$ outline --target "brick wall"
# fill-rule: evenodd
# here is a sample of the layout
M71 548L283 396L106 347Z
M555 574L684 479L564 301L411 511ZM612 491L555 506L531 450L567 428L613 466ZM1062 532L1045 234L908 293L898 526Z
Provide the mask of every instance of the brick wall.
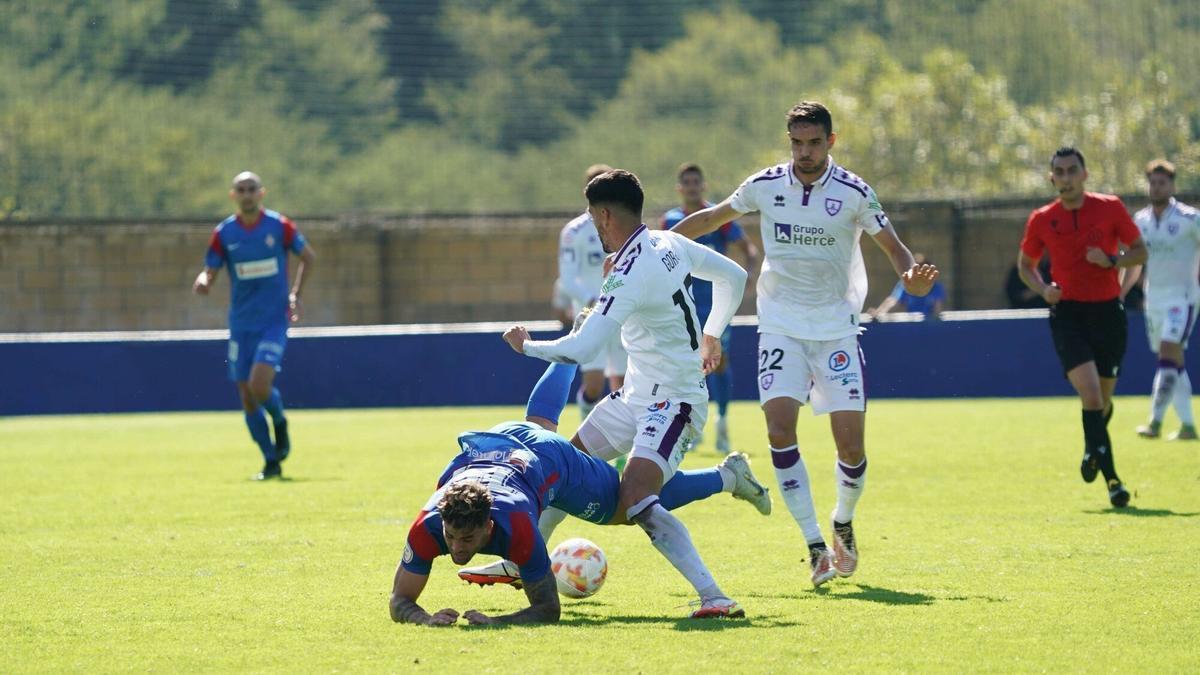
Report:
M306 325L319 325L549 319L549 300L555 275L558 231L572 214L531 216L295 218L319 257L305 297ZM0 332L80 330L223 328L229 287L222 277L214 295L204 299L190 294L191 283L200 268L213 222L50 224L0 223ZM1045 200L1011 200L985 203L917 202L888 205L897 229L913 251L923 251L941 267L953 310L1004 307L1003 283L1014 258L1026 216ZM872 242L862 242L871 284L868 306L877 304L895 284L895 275L881 251ZM759 241L756 217L742 220L752 240ZM748 299L741 312L753 313L752 301Z

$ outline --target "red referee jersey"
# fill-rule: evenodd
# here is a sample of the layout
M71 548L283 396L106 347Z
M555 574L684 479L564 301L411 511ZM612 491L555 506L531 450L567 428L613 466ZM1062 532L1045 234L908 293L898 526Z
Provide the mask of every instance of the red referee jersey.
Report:
M1021 250L1036 262L1048 251L1054 281L1062 288L1062 300L1093 302L1107 301L1119 297L1120 291L1117 269L1097 266L1085 260L1088 247L1098 247L1110 256L1118 254L1118 241L1128 246L1140 237L1140 231L1117 196L1086 192L1081 208L1069 211L1057 200L1032 212L1026 224Z

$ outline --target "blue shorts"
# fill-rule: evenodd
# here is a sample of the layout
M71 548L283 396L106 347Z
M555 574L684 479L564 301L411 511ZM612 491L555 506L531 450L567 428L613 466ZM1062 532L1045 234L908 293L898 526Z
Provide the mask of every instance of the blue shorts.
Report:
M265 363L271 365L278 373L282 368L282 362L287 341L287 324L282 324L260 331L231 331L228 347L227 360L230 379L236 382L247 381L254 363Z
M576 448L564 437L527 422L507 422L492 428L492 433L503 433L516 438L536 455L543 481L548 485L549 505L581 519L598 524L607 524L617 511L620 477L611 465Z

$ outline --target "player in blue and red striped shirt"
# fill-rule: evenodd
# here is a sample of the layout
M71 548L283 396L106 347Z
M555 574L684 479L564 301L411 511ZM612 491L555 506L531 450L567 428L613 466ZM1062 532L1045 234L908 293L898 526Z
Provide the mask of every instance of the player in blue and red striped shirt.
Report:
M195 280L192 290L201 295L207 295L221 268L228 267L231 283L231 300L229 314L230 336L227 359L230 379L236 382L245 413L245 421L265 460L264 468L255 478L260 480L281 477L280 463L290 453L290 441L280 391L272 385L275 375L280 370L287 339L287 325L300 319L300 297L314 261L314 254L292 221L278 213L260 207L265 193L260 177L246 170L235 177L230 195L237 204L238 212L225 219L214 229L205 259L205 267ZM288 267L289 252L301 258L289 291ZM263 411L264 407L272 418L275 434L273 442Z

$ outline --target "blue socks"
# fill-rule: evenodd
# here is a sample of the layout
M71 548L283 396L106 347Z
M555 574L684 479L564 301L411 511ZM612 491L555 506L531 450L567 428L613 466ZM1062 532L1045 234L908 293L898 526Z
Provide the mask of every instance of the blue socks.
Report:
M717 404L719 413L723 418L726 414L732 393L732 370L727 367L724 372L710 374L707 379L709 388L713 399Z
M271 437L266 418L261 407L251 413L245 413L245 421L252 438L259 446L266 462L278 462L276 449Z
M557 424L561 413L568 400L570 387L575 377L578 366L574 364L551 363L530 394L525 415L545 418Z
M695 501L701 500L721 492L723 488L723 480L717 467L700 470L679 471L664 485L659 495L660 504L669 511L679 508Z
M278 389L273 387L269 398L260 405L270 414L273 422L277 424L284 420L284 413L281 395Z

